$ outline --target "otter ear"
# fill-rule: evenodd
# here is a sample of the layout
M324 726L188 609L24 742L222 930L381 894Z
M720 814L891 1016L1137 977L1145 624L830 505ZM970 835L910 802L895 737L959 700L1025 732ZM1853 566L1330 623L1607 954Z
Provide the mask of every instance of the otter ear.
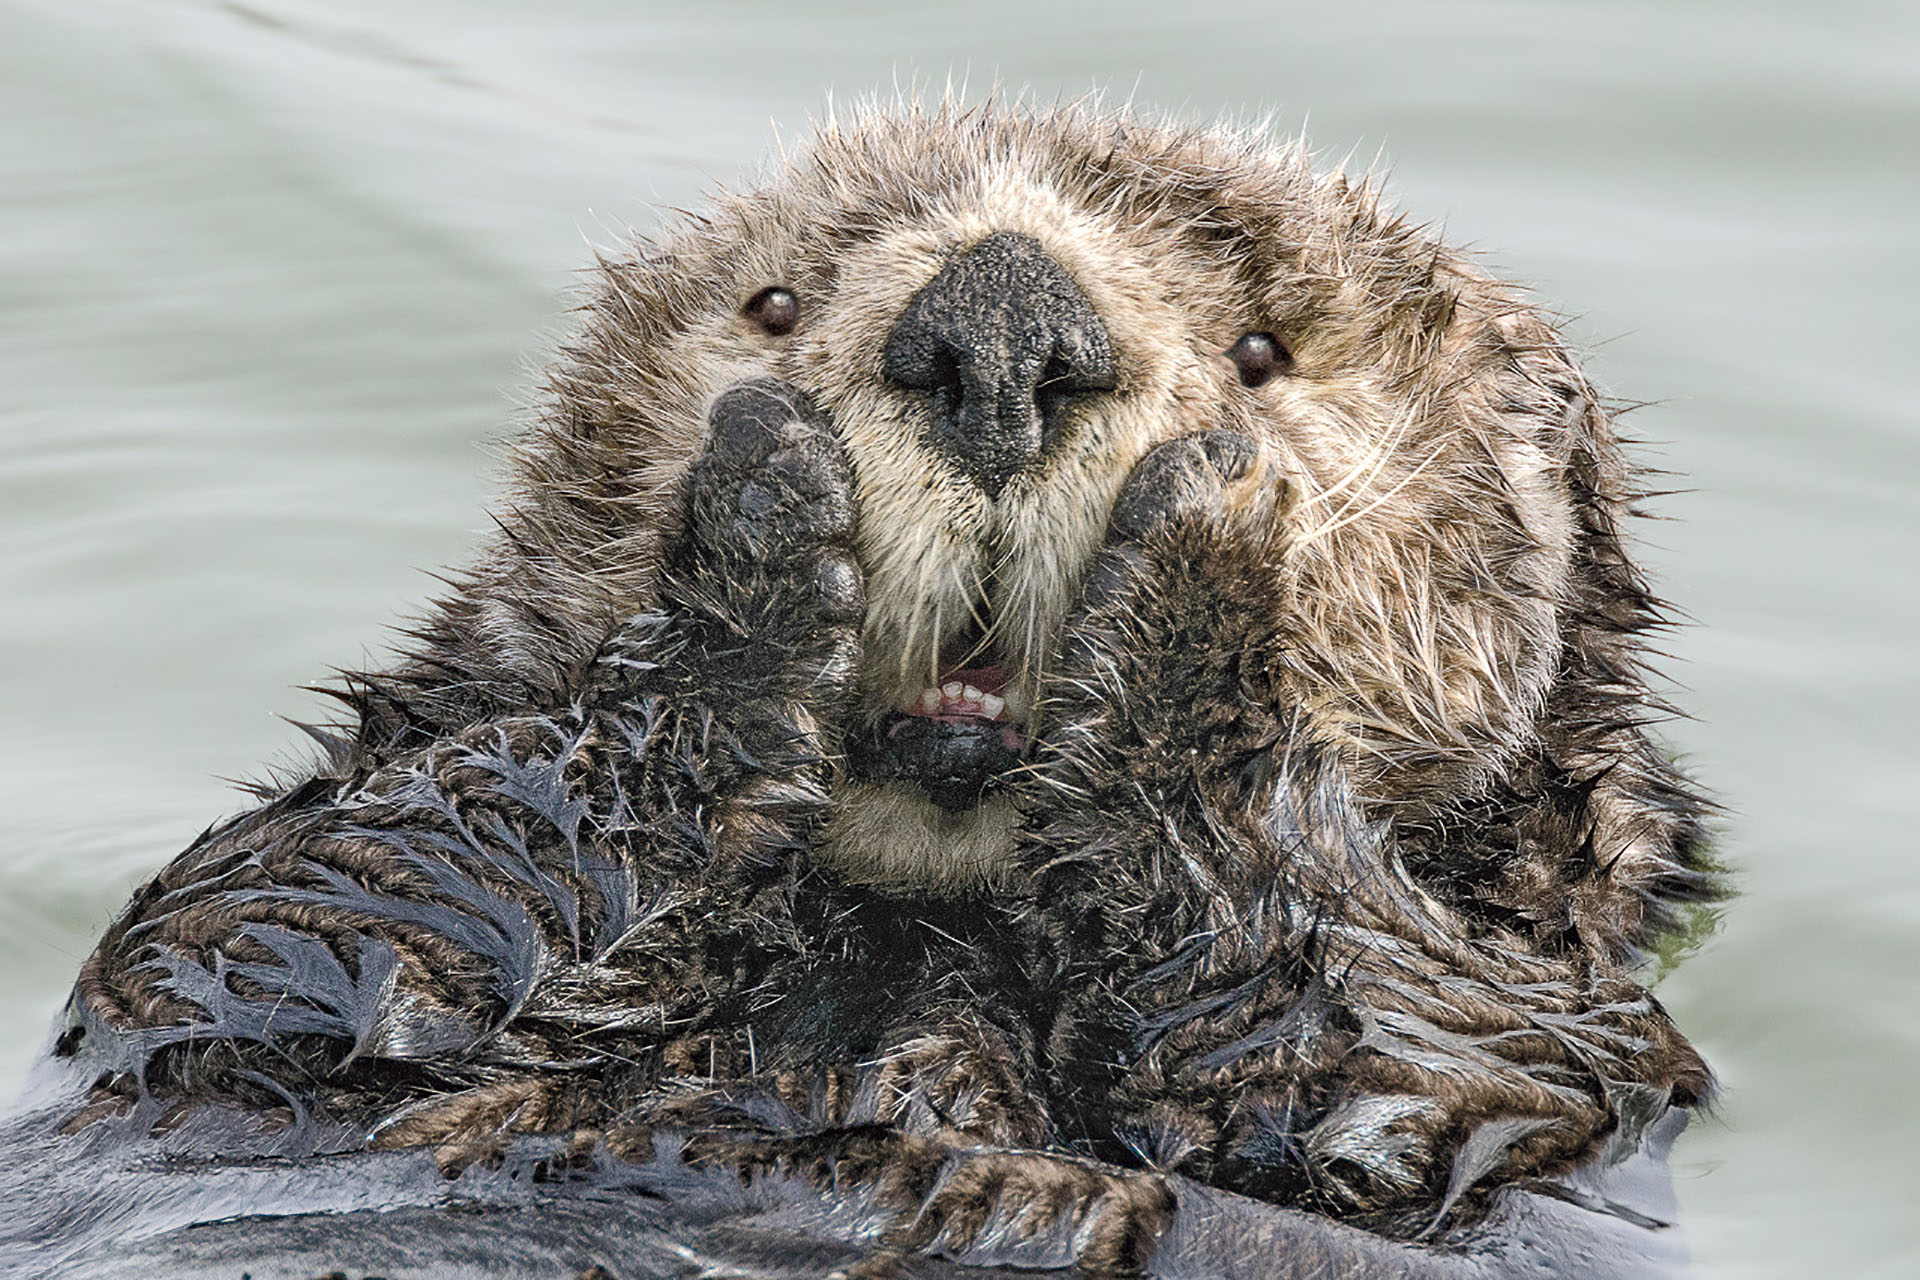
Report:
M1676 924L1675 907L1716 897L1716 884L1707 856L1706 819L1713 808L1649 735L1649 725L1678 714L1649 687L1649 639L1670 626L1665 606L1649 589L1623 529L1644 493L1621 449L1610 416L1593 388L1564 355L1557 353L1545 381L1565 407L1565 475L1576 520L1568 589L1560 620L1560 667L1541 711L1536 750L1508 782L1506 814L1515 836L1503 886L1538 932L1563 932L1562 943L1617 962L1637 958Z

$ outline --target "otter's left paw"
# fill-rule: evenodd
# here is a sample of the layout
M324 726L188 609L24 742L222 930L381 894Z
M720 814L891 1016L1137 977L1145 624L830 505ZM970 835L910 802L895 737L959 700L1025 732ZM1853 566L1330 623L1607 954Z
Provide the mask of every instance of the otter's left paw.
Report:
M1054 707L1069 720L1079 711L1097 715L1101 704L1147 707L1156 703L1183 725L1192 723L1194 710L1240 703L1245 664L1272 647L1283 521L1276 509L1289 492L1258 442L1235 432L1215 430L1167 441L1150 450L1133 469L1112 506L1106 541L1086 572L1080 609L1065 630Z
M1267 561L1275 535L1274 505L1285 497L1286 485L1275 477L1259 443L1237 432L1213 430L1161 443L1145 455L1129 475L1112 508L1105 545L1089 570L1084 595L1089 606L1107 604L1143 580L1157 560L1185 569L1216 561L1229 546L1240 546L1236 561Z
M1284 740L1282 713L1288 617L1283 605L1286 484L1256 441L1232 432L1212 431L1159 444L1136 465L1113 505L1106 542L1087 570L1080 606L1068 621L1041 702L1047 723L1025 780L1024 809L1042 817L1027 826L1025 858L1038 880L1042 916L1056 916L1063 937L1078 934L1086 920L1106 920L1096 930L1168 923L1157 903L1174 865L1230 869L1240 851L1224 841L1219 815L1250 812L1276 775L1272 747ZM1110 1060L1111 1046L1092 1053L1095 1060ZM1169 836L1182 827L1196 834L1190 839Z
M1169 441L1154 448L1136 465L1117 498L1110 519L1110 539L1139 542L1159 529L1194 520L1218 519L1226 513L1231 498L1245 498L1245 482L1256 473L1261 456L1258 444L1237 432L1214 430Z

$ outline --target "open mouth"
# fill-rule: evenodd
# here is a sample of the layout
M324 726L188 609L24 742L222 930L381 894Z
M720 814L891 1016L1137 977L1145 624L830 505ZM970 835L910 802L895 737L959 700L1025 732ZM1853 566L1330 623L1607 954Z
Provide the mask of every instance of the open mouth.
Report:
M853 776L870 781L908 782L922 787L933 802L951 813L971 809L1023 760L1029 741L1018 721L1008 667L996 662L980 662L979 644L963 642L947 648L964 656L951 664L942 662L933 681L850 744L849 763Z

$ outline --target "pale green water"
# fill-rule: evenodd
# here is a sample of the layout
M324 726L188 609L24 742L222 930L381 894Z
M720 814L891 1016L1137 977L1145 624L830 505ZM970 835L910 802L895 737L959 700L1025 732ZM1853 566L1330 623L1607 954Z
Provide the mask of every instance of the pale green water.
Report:
M1652 537L1667 590L1698 622L1672 642L1681 701L1700 716L1671 734L1732 809L1724 852L1743 890L1718 934L1660 992L1725 1077L1725 1105L1682 1144L1679 1184L1703 1276L1917 1275L1913 1220L1920 1205L1920 863L1914 848L1920 634L1920 428L1915 415L1920 6L1907 3L1218 2L1196 11L1153 0L1070 7L1006 1L971 6L567 3L0 0L0 759L0 1080L18 1080L81 957L131 887L238 800L221 781L293 750L298 735L269 714L322 715L295 686L378 656L386 625L432 590L421 570L459 561L481 523L489 454L565 317L562 293L587 248L750 168L827 100L955 74L1059 97L1097 86L1190 117L1268 112L1338 155L1389 156L1397 197L1565 309L1615 395L1659 402L1631 419L1693 492L1666 500Z

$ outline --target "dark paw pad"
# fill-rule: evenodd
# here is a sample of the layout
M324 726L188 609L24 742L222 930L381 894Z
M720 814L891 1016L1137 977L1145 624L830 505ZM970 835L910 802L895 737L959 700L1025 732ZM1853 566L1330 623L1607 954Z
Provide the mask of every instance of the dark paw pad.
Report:
M811 585L820 604L824 620L835 623L858 621L865 606L864 583L857 565L848 553L828 553L821 556L813 565Z
M1248 477L1258 458L1259 446L1246 436L1226 431L1208 431L1166 442L1152 449L1134 468L1116 500L1109 525L1113 539L1136 542L1158 529L1185 519L1218 517L1224 509L1227 486Z
M760 557L848 539L854 524L854 506L849 465L826 417L803 391L777 379L761 378L735 385L718 397L709 415L710 437L707 452L696 462L691 479L691 533L706 544Z
M716 399L708 414L709 432L707 458L720 465L742 470L758 465L775 450L788 423L821 418L808 395L782 380L767 377L747 380L731 386Z

